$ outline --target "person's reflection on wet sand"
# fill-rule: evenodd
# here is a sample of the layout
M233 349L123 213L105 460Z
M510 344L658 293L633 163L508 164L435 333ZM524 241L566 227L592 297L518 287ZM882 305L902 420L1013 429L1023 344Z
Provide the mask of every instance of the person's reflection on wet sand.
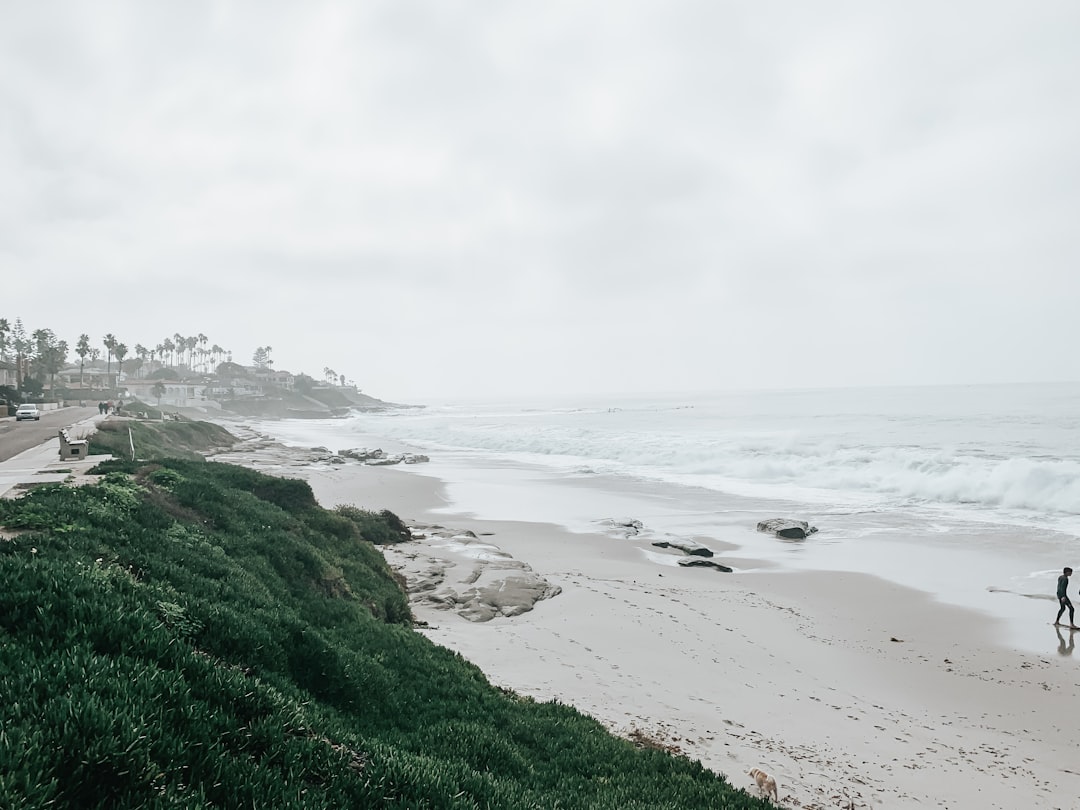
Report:
M1075 631L1070 629L1068 633L1068 643L1064 638L1061 627L1055 626L1055 630L1057 634L1059 642L1058 653L1062 656L1072 656L1075 645Z

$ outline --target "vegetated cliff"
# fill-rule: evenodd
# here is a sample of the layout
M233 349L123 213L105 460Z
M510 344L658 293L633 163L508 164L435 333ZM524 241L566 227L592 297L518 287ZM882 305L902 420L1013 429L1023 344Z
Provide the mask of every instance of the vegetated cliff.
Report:
M687 758L613 737L593 720L562 704L537 702L491 686L477 668L414 630L403 586L375 545L401 540L401 523L388 513L321 509L307 484L211 461L164 459L151 462L110 461L98 466L99 482L77 487L48 483L0 507L0 695L0 807L30 807L505 808L737 808L766 806Z
M146 421L113 417L99 423L94 434L90 438L90 454L110 454L118 458L130 459L133 446L136 458L144 460L172 457L199 460L203 458L202 453L231 446L238 440L224 428L213 423L183 419L170 419L166 421Z

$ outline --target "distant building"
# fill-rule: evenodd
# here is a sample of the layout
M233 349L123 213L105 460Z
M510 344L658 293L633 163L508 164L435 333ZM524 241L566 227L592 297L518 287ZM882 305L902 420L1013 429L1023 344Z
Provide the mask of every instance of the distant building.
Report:
M161 406L182 407L194 407L217 406L210 385L186 381L164 380L129 379L123 384L128 396L151 405L156 405L159 401L154 391L155 386L160 382L165 389L160 400Z
M268 367L251 366L247 366L243 368L249 377L260 382L283 389L293 390L295 382L295 377L292 373L282 370L274 370Z
M291 390L294 388L295 378L292 373L285 371L272 371L269 376L268 383L287 390Z
M68 366L60 370L56 376L56 388L67 388L70 396L82 398L84 394L89 394L95 390L102 392L111 388L110 381L116 381L117 371L110 371L105 368L99 368L95 366L85 365L81 372L78 366Z
M5 386L16 387L17 383L16 364L0 361L0 386Z
M207 389L207 396L218 400L255 398L264 396L265 390L262 384L245 378L235 378L220 379Z

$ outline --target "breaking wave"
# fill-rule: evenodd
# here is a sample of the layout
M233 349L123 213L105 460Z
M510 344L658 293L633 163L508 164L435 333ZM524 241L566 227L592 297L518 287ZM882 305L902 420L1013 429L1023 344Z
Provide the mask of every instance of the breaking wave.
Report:
M698 486L731 493L812 501L911 502L1080 516L1080 456L1059 456L1044 442L1001 438L1017 434L985 418L979 424L921 418L916 427L893 416L850 417L825 423L806 421L795 427L764 426L753 420L713 420L698 413L692 420L671 410L625 412L580 410L473 414L452 411L383 417L357 416L356 428L441 450L488 454L557 467L572 475L581 469Z

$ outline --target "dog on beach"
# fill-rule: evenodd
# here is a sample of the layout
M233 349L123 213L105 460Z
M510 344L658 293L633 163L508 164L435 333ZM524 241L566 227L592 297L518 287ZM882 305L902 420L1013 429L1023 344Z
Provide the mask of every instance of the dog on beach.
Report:
M757 768L754 768L747 772L756 784L759 796L769 797L771 795L774 801L778 802L778 791L775 779L767 773Z

